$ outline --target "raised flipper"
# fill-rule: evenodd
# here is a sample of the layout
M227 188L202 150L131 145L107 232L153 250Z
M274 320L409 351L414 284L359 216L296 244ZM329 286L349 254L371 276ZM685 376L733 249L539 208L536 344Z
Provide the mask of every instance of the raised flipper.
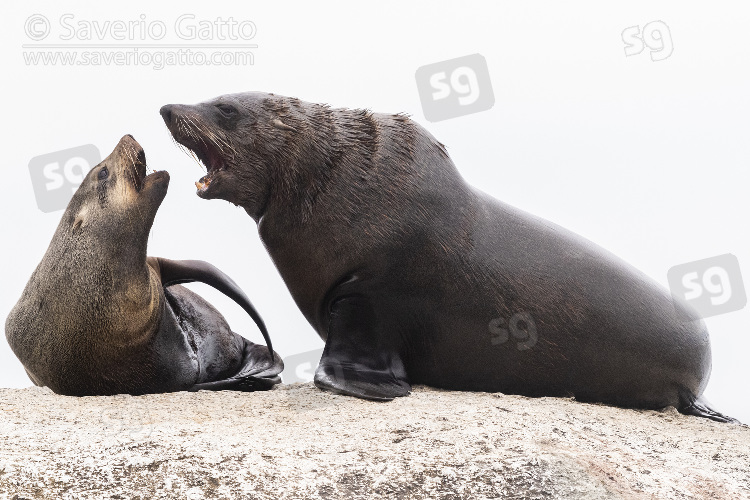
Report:
M709 402L705 398L701 397L691 404L682 408L678 409L679 412L688 415L692 415L705 418L724 423L734 423L741 424L740 421L712 409Z
M275 385L281 382L279 374L283 371L284 365L280 357L275 352L272 359L269 349L244 339L245 343L243 353L242 368L238 373L227 379L202 383L194 385L189 391L212 390L258 391L271 389Z
M385 342L389 335L381 335L378 329L384 326L378 323L374 310L366 298L354 295L346 295L332 304L326 344L314 378L315 385L322 389L341 394L379 401L388 401L397 397L409 395L411 389L405 368L395 345Z
M194 282L201 282L209 285L227 295L244 309L254 321L263 335L269 352L273 353L272 343L263 320L246 295L238 285L226 274L208 262L196 260L173 260L155 257L148 257L147 263L161 275L162 286L167 287L173 285Z

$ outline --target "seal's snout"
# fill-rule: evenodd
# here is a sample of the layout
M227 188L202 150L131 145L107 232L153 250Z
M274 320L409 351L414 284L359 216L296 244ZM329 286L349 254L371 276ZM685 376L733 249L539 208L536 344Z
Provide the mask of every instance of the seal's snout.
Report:
M135 139L132 135L126 134L121 138L117 147L118 149L129 152L133 158L134 161L139 161L145 164L145 155L142 147Z
M171 124L173 111L174 106L170 104L161 107L160 112L161 115L167 125Z
M128 134L123 136L118 145L118 147L124 155L133 166L142 167L145 169L146 165L146 161L145 152L143 148L135 139L132 135Z
M147 166L145 152L143 148L135 139L132 135L128 134L121 138L117 148L124 170L136 191L140 192L143 187L144 181L147 176L146 174Z

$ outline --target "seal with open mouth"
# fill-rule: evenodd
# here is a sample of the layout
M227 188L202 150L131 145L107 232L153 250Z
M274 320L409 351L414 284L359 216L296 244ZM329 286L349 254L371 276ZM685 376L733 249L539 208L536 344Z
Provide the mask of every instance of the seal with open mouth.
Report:
M554 224L507 205L466 184L441 143L415 122L400 114L378 114L363 110L338 109L271 94L251 92L223 96L197 105L166 105L160 112L175 140L200 158L209 172L197 183L199 197L224 199L243 207L257 223L260 236L302 313L326 343L315 377L318 388L374 400L388 400L409 394L411 384L424 384L447 389L498 392L536 396L574 396L579 400L650 409L674 406L681 412L724 421L732 420L711 409L701 397L711 370L710 340L703 321L683 321L691 314L650 278L598 246Z
M131 135L123 137L113 152L89 172L68 206L47 251L6 322L6 339L35 384L47 386L57 393L74 396L157 393L186 390L266 390L279 382L283 364L278 354L273 353L271 341L262 320L242 290L229 277L210 264L200 261L177 261L146 256L148 236L157 211L167 192L170 177L164 170L147 176L144 151ZM266 346L257 345L233 332L221 314L204 299L179 284L197 281L208 283L236 301L253 318L265 338Z

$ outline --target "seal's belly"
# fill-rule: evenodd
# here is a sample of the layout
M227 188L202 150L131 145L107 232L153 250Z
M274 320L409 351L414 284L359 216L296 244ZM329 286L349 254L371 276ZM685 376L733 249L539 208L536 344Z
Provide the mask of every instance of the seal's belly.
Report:
M492 305L495 294L466 294L476 299L471 302L458 300L451 305L439 300L430 305L427 299L418 300L416 309L386 307L392 328L397 329L406 340L404 344L407 371L411 382L452 389L539 395L597 394L597 400L607 400L606 395L618 396L627 405L628 394L643 394L653 390L656 400L670 393L676 399L654 403L654 407L677 403L678 383L697 393L708 373L706 334L701 327L671 323L668 318L638 311L627 317L612 316L612 310L597 309L595 302L574 317L569 309L542 301L517 309L499 300L494 306L481 307L482 301ZM402 304L410 302L404 298Z
M379 283L369 288L376 291L382 318L403 337L406 363L411 382L455 389L493 391L534 395L595 394L598 401L618 397L621 404L627 404L631 394L638 394L639 401L651 400L674 405L678 391L684 388L698 394L711 368L707 334L702 321L686 322L678 316L669 293L640 272L590 242L541 219L519 219L506 212L495 218L492 206L475 227L470 251L449 253L426 249L402 265L390 258L390 265L371 271Z
M192 367L185 372L192 375L192 379L186 382L187 388L197 383L223 379L237 372L241 364L243 352L239 337L233 333L222 314L199 295L180 285L176 285L165 289L165 295L172 310L178 321L182 334L177 340L177 348L183 347L186 352L181 357ZM188 353L186 343L191 345ZM172 348L172 355L176 349Z

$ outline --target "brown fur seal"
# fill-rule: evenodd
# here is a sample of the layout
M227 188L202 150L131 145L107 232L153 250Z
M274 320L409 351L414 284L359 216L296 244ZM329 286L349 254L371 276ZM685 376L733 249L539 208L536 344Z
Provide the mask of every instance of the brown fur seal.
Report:
M243 292L229 277L208 263L197 261L176 261L146 256L147 240L157 211L166 194L169 182L168 172L157 172L146 176L145 154L139 144L130 136L124 136L111 155L89 172L68 206L47 251L6 322L7 341L35 384L47 386L57 393L76 396L126 393L139 394L201 389L264 390L278 383L283 365L278 355L271 357L272 346L263 322ZM254 319L265 337L268 347L255 344L232 332L222 315L200 296L177 284L200 280L218 289L240 304Z
M701 398L711 370L710 340L703 321L682 322L669 293L639 271L594 244L554 224L507 205L474 188L462 179L442 144L407 116L339 109L266 93L227 94L197 105L165 105L160 111L173 137L203 160L209 172L198 184L199 197L220 198L242 206L257 223L260 236L303 314L326 343L314 382L323 389L373 400L387 400L409 394L411 384L425 384L446 389L499 392L535 396L574 396L579 400L650 409L674 406L682 412L723 421L732 420L710 409Z

